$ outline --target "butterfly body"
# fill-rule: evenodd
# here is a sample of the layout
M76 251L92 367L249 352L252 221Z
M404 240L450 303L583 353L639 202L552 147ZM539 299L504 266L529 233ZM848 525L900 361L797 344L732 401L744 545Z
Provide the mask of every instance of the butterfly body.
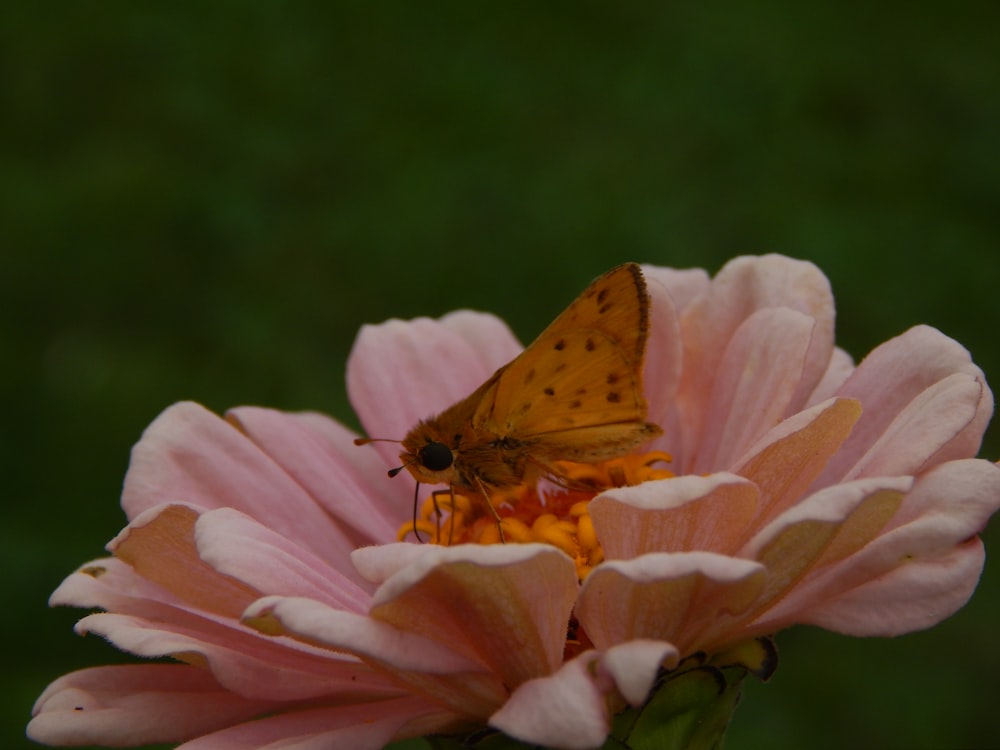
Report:
M618 457L662 433L661 427L646 421L646 402L643 394L642 373L648 327L648 296L640 268L635 264L624 264L597 278L544 332L516 358L498 370L477 390L436 416L419 422L403 439L400 459L418 482L446 485L485 496L490 489L510 487L530 482L544 476L562 484L558 460L591 463Z

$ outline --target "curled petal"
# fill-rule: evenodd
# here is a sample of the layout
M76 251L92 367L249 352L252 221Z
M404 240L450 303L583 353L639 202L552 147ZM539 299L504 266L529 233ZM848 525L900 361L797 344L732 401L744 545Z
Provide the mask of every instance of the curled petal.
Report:
M963 374L984 383L982 372L972 363L968 350L936 329L925 326L917 326L877 347L859 365L838 391L839 396L856 398L866 405L865 412L849 438L818 480L817 487L832 484L847 476L850 471L887 431L894 420L927 389L952 375ZM964 428L955 433L949 445L950 454L940 459L973 456L977 451L987 422L992 411L992 397L985 385L980 397L972 396L975 415ZM915 465L909 470L916 471L921 466Z
M613 680L618 690L630 705L639 706L646 700L660 668L673 669L680 660L680 653L674 645L663 641L638 639L613 646L603 653L601 667Z
M927 468L954 456L956 444L978 420L983 400L991 395L981 379L963 373L951 375L925 389L900 411L871 447L847 473L845 477L909 474L918 474ZM957 455L966 456L971 454L960 448ZM977 442L983 431L978 428Z
M553 674L528 681L516 689L504 706L491 717L489 723L510 736L529 743L562 748L592 748L601 746L610 728L610 705L615 704L614 695L619 695L635 707L645 701L661 667L672 668L678 663L678 651L673 645L665 642L639 639L616 645L603 652L588 651L567 662Z
M596 568L584 583L575 611L580 624L596 647L602 650L632 639L649 639L671 642L685 654L695 650L707 640L707 625L740 615L752 606L765 584L766 569L758 562L703 552L649 554L626 561L609 561Z
M724 553L734 552L745 540L747 531L759 505L759 491L751 481L733 474L720 473L707 476L688 475L605 492L593 500L588 507L607 559L626 559L657 551L703 550Z
M108 549L129 565L142 577L158 584L193 606L224 616L236 618L254 600L262 594L250 586L217 571L199 557L195 540L195 525L200 514L197 509L177 504L154 507L138 515L127 528L108 544Z
M913 485L910 477L863 479L822 490L780 516L754 539L741 554L758 561L768 568L768 581L755 603L755 611L761 611L794 588L799 593L801 578L823 567L835 564L867 545L882 532L899 508L905 493Z
M374 618L449 644L452 649L484 661L511 686L555 669L562 660L568 619L578 590L575 565L563 552L544 544L513 544L488 546L468 545L449 547L408 545L421 552L377 590L370 614Z
M919 479L884 532L851 555L808 578L766 618L769 622L810 621L852 635L893 635L930 626L951 615L968 600L979 578L983 560L982 545L975 536L1000 504L1000 468L985 460L970 459L943 464Z
M598 684L594 676L595 667L599 662L599 656L593 652L587 652L566 663L553 674L533 679L519 686L502 707L489 718L490 725L519 740L536 745L582 750L601 746L610 729L610 719L605 701L606 686Z

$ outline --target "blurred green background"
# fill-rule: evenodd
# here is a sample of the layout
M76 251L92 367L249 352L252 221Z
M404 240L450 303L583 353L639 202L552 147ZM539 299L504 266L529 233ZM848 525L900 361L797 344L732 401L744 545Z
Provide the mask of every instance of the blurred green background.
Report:
M96 556L124 523L117 500L131 445L160 409L179 399L195 399L218 411L239 403L326 411L354 424L344 393L344 360L361 323L472 307L498 312L528 341L598 273L626 260L717 270L730 256L774 251L815 261L829 275L838 301L838 339L856 357L915 323L931 323L966 344L994 384L999 383L1000 181L1000 7L991 2L811 6L786 0L739 4L551 3L18 3L0 9L0 280L5 518L2 528L4 668L0 747L20 748L31 702L47 683L65 671L118 658L104 642L70 633L81 612L45 609L48 593L77 565ZM778 637L783 662L771 684L750 686L729 738L728 748L947 748L996 746L1000 571L991 559L973 602L935 630L891 640L858 640L800 627ZM983 455L1000 456L997 428L991 429ZM995 521L986 546L1000 545Z

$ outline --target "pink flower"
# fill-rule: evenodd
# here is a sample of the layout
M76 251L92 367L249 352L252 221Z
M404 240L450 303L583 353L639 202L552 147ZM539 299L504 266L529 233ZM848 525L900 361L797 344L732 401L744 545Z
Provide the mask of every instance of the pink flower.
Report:
M704 272L646 268L653 321L645 374L650 418L665 431L647 450L672 454L669 470L641 468L642 483L608 490L574 511L525 527L528 543L439 545L395 543L399 528L408 529L414 483L406 472L389 481L385 469L398 463L394 444L355 447L353 433L327 417L241 407L220 418L192 403L176 404L155 420L134 449L121 501L130 524L108 547L112 557L88 563L56 589L51 603L100 609L77 625L140 657L172 657L175 662L91 668L60 677L39 699L28 735L44 743L128 745L182 741L184 750L257 747L281 741L284 747L380 747L394 738L494 727L528 742L579 749L603 743L613 708L643 704L659 671L698 651L713 654L799 622L854 635L892 635L928 627L951 615L971 597L984 561L978 533L1000 504L1000 467L974 457L993 409L992 394L964 348L934 329L919 326L877 348L857 366L833 344L833 300L825 277L810 263L770 256L735 259L712 280ZM351 399L369 435L401 438L415 422L463 398L521 349L507 328L493 316L461 311L438 320L392 321L362 330L347 368Z

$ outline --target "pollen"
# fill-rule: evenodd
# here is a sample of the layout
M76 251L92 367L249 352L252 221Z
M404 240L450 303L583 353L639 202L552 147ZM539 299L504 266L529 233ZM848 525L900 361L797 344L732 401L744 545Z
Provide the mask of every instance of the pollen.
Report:
M457 544L544 543L558 548L574 560L579 580L583 581L605 557L588 510L589 501L603 490L672 477L673 473L661 466L671 461L671 455L655 451L596 463L560 462L558 483L546 481L491 491L490 500L499 517L499 523L489 511L487 503L474 494L439 490L425 500L416 519L403 525L398 532L399 540L412 539L415 531L425 541L446 546Z

